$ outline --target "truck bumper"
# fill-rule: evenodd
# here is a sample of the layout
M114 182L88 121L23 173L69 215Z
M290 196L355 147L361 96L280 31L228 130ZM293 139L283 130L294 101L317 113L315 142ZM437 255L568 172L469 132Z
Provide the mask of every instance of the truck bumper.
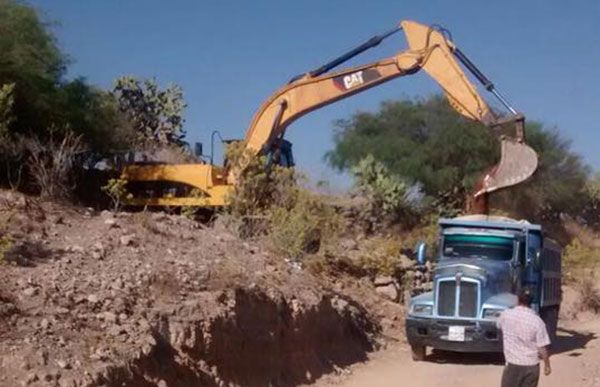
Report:
M406 328L407 340L411 346L427 346L443 350L462 352L502 352L502 340L501 333L496 327L495 322L480 321L446 320L427 318L419 318L409 316L406 320ZM449 341L447 338L449 326L458 326L465 326L465 341Z

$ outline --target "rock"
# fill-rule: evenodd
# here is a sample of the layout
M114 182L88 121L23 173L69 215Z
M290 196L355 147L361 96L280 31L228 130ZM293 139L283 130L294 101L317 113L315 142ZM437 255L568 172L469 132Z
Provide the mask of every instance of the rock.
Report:
M336 296L337 297L332 298L331 303L333 308L337 310L337 311L341 313L348 307L349 303L349 302L343 299Z
M79 253L81 254L85 252L84 248L78 245L72 245L74 246L70 246L65 250L75 253Z
M99 302L99 300L98 296L94 294L91 294L87 296L87 301L93 304L95 304Z
M42 319L40 323L40 327L45 330L49 328L50 324L49 320L45 318L43 319Z
M69 369L71 368L69 363L67 361L63 360L57 360L56 363L61 369Z
M385 286L393 283L394 281L393 277L389 276L377 276L374 281L375 286Z
M134 242L135 235L133 234L127 234L129 235L124 235L120 237L120 241L121 245L126 246L132 245Z
M256 248L255 248L248 243L244 241L243 246L250 254L255 254L256 252Z
M164 380L160 380L157 385L157 387L168 387L168 385Z
M118 226L116 220L113 218L108 218L104 220L104 224L108 225L110 228Z
M23 360L23 361L20 366L21 369L26 371L32 368L30 364L27 360Z
M34 287L29 287L24 290L23 289L23 294L26 296L30 297L38 293L38 288Z
M125 334L127 334L127 330L125 327L117 325L112 325L107 331L109 335L113 336L117 336Z
M164 221L169 219L168 215L163 212L155 212L151 214L151 219L155 221Z
M376 287L376 292L380 294L386 298L394 302L398 302L399 296L399 292L397 286L393 283L391 283L385 286L380 286Z
M26 385L29 384L33 383L39 380L39 379L38 375L34 372L28 374L25 381L26 381Z
M48 359L48 353L47 351L42 349L37 352L37 356L39 357L39 364L44 366L47 365Z
M357 250L358 248L358 244L356 240L352 239L342 239L340 243L340 247L345 251L353 250Z
M96 242L92 247L92 258L97 260L101 260L105 257L106 252L105 248L101 242Z
M415 264L415 261L412 260L405 255L401 254L403 255L400 255L400 265L403 270L407 270L412 268Z
M62 387L76 387L79 385L73 380L72 380L61 378L59 382L59 386Z
M102 348L97 348L96 351L89 357L93 360L100 360L102 361L108 359L110 356L110 351L106 349Z
M140 328L142 331L146 331L150 330L151 327L147 319L141 319L139 320L138 320L137 324Z
M103 317L104 321L112 323L116 323L117 321L117 317L115 313L108 311L107 311L103 313Z

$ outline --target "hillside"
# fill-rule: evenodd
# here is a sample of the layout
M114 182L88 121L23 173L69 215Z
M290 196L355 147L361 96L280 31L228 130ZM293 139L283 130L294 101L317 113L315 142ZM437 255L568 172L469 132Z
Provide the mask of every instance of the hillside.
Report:
M400 337L402 308L376 294L371 283L341 278L334 281L322 276L318 278L254 245L239 240L225 231L203 226L182 216L143 212L114 214L44 202L5 190L0 197L0 211L5 227L0 304L0 385L118 386L255 385L293 385L309 382L320 376L366 358L366 354L383 344L382 337Z

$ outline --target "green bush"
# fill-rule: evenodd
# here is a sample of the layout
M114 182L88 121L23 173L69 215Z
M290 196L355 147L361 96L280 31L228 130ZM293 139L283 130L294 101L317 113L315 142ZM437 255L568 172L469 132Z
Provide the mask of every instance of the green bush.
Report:
M365 241L365 243L362 247L359 262L361 268L371 275L394 275L401 266L401 258L402 244L398 239L391 237L374 237Z
M365 157L351 170L355 178L355 191L356 195L365 199L365 204L359 214L359 219L371 229L381 228L391 223L413 224L416 219L417 209L414 200L409 199L410 187L399 177L391 174L384 164L376 160L373 155L369 154Z
M130 199L134 196L127 191L127 180L118 178L111 178L106 185L101 188L110 198L113 204L113 210L118 211L125 200Z
M419 224L413 228L403 237L402 246L405 251L414 251L419 242L425 242L427 246L427 251L428 259L436 259L435 254L438 249L439 229L438 223L439 217L433 214L423 218Z
M7 235L3 235L0 239L0 263L1 263L5 262L6 253L10 251L14 244L13 238L11 236Z
M229 205L227 209L227 216L220 216L240 237L250 237L265 234L268 228L269 211L273 208L278 207L291 208L295 202L299 191L298 186L298 177L293 169L267 165L267 158L263 156L255 156L246 150L242 142L229 143L226 150L226 166L242 166L236 177L235 190L228 199Z
M280 253L291 259L296 260L302 258L304 254L316 254L326 242L334 243L342 227L343 222L341 218L332 207L326 204L315 195L303 190L298 189L293 200L289 206L274 206L268 211L269 225L268 229L269 239L275 249Z
M265 156L254 156L240 143L229 144L225 155L229 165L242 166L236 179L235 190L229 200L227 223L239 236L246 237L262 236L280 254L291 260L300 260L307 254L317 253L324 244L324 241L333 242L342 228L342 218L331 205L327 204L321 197L302 188L299 183L302 178L291 168L284 168L277 165L269 165Z

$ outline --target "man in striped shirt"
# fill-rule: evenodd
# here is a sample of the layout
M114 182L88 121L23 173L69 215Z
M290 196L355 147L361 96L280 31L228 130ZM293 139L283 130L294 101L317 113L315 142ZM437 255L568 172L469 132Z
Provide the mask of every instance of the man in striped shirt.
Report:
M517 306L502 313L497 323L498 328L502 330L503 340L503 348L506 364L502 378L502 387L537 387L540 371L539 365L540 357L544 362L544 374L548 376L551 372L548 349L550 341L544 322L529 306L531 302L531 294L525 289L519 293Z

